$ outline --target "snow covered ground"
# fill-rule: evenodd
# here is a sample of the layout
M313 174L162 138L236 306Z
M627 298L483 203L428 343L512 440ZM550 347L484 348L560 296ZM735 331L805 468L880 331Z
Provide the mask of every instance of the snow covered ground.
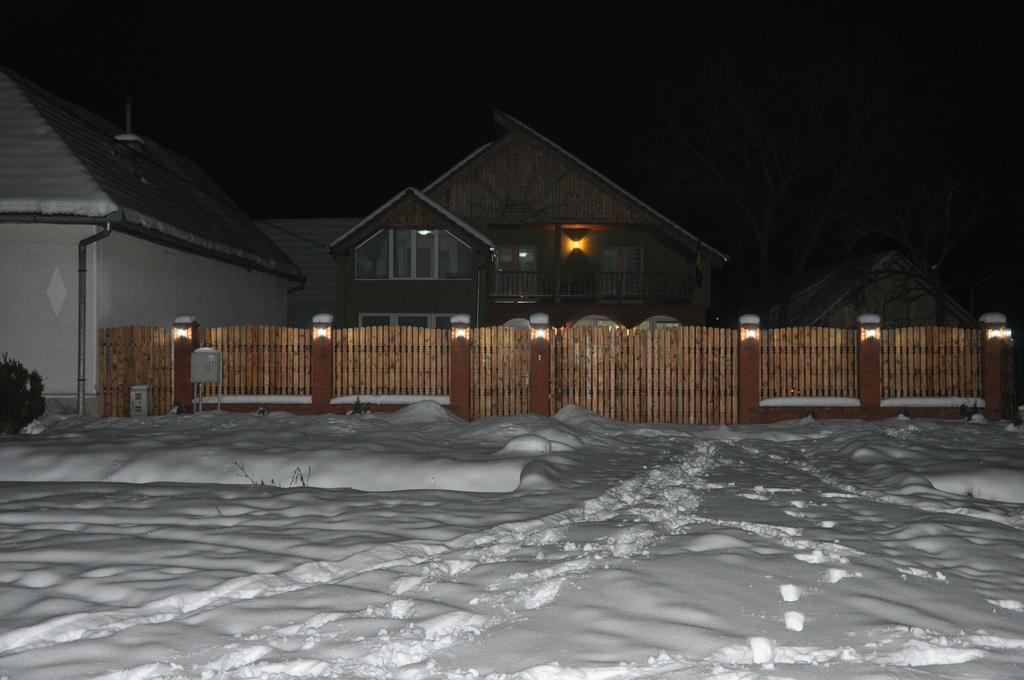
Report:
M309 417L218 413L138 419L63 419L0 442L0 679L431 678L473 679L764 678L1024 678L1024 433L1004 424L892 420L875 423L801 421L770 426L710 428L622 424L570 407L554 418L522 417L463 423L427 401L391 415Z

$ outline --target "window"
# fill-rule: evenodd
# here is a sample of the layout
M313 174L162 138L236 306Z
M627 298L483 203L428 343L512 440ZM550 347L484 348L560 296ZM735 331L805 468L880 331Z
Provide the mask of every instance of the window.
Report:
M445 230L430 230L394 229L380 231L365 241L355 249L355 262L356 278L362 280L385 279L472 279L472 251L468 246Z
M604 272L627 273L637 273L643 270L642 247L611 247L602 249L601 267Z
M411 326L425 328L450 329L450 317L455 313L360 313L359 318L359 327L395 325L399 326Z
M366 241L355 250L355 257L356 277L360 279L388 279L388 232L383 231L376 234Z
M533 272L537 271L537 249L533 246L499 246L496 248L497 256L497 267L498 271L512 271Z
M602 295L613 296L627 296L640 294L642 285L643 252L641 247L633 246L629 247L611 247L602 249L601 258L600 291Z

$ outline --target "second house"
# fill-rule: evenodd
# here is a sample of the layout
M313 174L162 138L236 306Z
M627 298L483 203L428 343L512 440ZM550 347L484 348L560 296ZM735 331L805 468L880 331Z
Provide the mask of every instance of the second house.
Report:
M704 324L711 293L711 266L725 262L726 256L645 204L548 139L512 117L496 111L494 120L502 132L496 141L479 148L422 190L408 187L337 238L329 247L337 265L337 324L345 326L400 325L445 328L452 313L469 313L475 325L524 324L531 313L546 312L554 325L574 324L615 325Z

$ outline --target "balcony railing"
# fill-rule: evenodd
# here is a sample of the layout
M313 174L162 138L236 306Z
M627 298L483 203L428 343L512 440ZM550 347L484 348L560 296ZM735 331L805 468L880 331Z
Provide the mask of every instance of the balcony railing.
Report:
M678 273L604 272L562 273L557 286L554 274L538 272L516 272L500 271L495 273L491 295L497 298L528 299L545 299L557 297L568 300L663 301L692 301L694 284L693 275Z

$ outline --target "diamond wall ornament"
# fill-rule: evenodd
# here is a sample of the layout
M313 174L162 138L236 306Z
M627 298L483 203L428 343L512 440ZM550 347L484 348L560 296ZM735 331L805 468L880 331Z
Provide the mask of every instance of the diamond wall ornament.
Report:
M59 315L68 292L60 272L59 268L55 267L48 286L46 292L48 298L55 317Z

